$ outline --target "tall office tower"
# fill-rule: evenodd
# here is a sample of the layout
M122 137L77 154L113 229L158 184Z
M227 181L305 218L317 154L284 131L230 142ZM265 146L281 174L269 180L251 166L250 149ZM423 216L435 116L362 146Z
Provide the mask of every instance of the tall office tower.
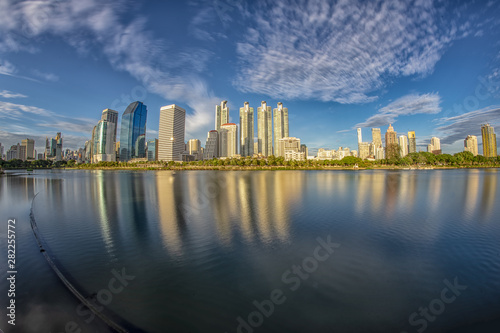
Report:
M494 132L494 128L488 124L484 124L482 125L481 126L482 140L483 146L483 156L486 157L495 157L497 156L497 152L496 135Z
M132 103L127 107L122 116L120 138L120 162L126 162L132 159L146 157L145 146L147 112L147 106L141 102L137 101Z
M277 105L277 108L273 109L274 134L274 155L279 156L278 153L279 149L278 148L280 138L289 137L289 129L288 112L288 108L284 108L282 103L280 101Z
M0 142L0 159L4 159L4 147Z
M478 147L477 136L472 135L468 135L464 141L464 151L468 151L472 153L475 156L477 156L478 152Z
M219 130L221 125L225 124L229 122L229 109L227 106L227 101L225 100L223 101L222 101L220 105L216 105L216 109L215 128L218 132Z
M372 142L376 150L376 148L378 148L382 147L382 143L381 132L380 128L372 128Z
M234 157L237 153L237 140L238 136L237 129L237 125L233 123L229 123L221 125L219 135L219 140L221 149L219 156L222 157Z
M155 139L147 141L147 157L148 161L157 161L158 159L158 139Z
M182 108L174 104L170 105L164 106L160 109L159 136L159 140L158 159L165 161L178 161L182 160L181 154L184 152L185 148L184 138L185 128L185 115L186 111Z
M14 159L20 159L21 144L20 146L19 142L17 145L12 145L6 154L6 160L8 161Z
M116 144L116 137L118 117L118 112L110 109L105 109L102 113L102 117L95 128L93 135L93 161L96 163L102 161L116 161L116 154L115 150Z
M189 155L193 155L195 158L195 160L201 160L203 159L201 143L199 139L190 139L188 142L188 147L187 152L188 150Z
M308 146L307 148L306 144L301 144L300 149L300 151L304 153L306 160L308 156Z
M91 156L92 150L92 140L88 140L85 142L85 146L84 151L85 151L84 158L84 162L87 163L91 163L92 161L92 154Z
M254 113L254 109L250 107L248 102L244 102L244 107L240 108L240 129L241 135L240 148L240 152L241 156L253 156L254 150L254 119L253 115Z
M63 142L61 132L58 132L55 138L56 142L56 147L55 160L57 161L61 161L63 157Z
M393 128L391 124L390 124L385 134L386 156L387 159L394 158L392 157L397 157L399 154L398 142L397 137L397 133Z
M416 140L415 131L409 131L408 133L408 137L409 153L415 153L417 152L416 147Z
M361 128L357 128L357 132L358 146L362 141L362 132Z
M21 159L26 160L34 160L35 158L35 148L34 150L35 141L32 139L27 138L27 139L22 140L21 146L22 145L24 148L25 146L24 151L22 156Z
M407 136L403 135L400 135L399 137L400 155L402 157L404 157L408 155L408 140Z
M262 100L261 106L257 108L258 128L258 153L266 157L272 155L272 148L273 150L272 141L272 110L271 106L267 106L266 102Z
M219 155L218 148L218 134L217 130L212 130L208 132L204 152L204 159L212 159L218 156Z

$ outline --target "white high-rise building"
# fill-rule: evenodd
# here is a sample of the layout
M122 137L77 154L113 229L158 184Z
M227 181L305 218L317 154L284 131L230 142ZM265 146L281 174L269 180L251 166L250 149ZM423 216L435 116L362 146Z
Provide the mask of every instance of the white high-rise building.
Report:
M299 138L291 137L285 137L278 140L278 148L279 156L285 157L285 160L305 160L307 157L303 151L301 151L301 146Z
M433 150L441 150L440 141L440 139L436 137L432 137L431 140L431 145L433 146Z
M358 142L358 146L362 141L362 132L361 128L357 128L357 134Z
M220 157L229 157L227 158L233 157L237 155L237 140L238 136L237 132L237 125L233 123L229 123L221 125L220 130L220 138L219 140L221 149L222 149L220 153Z
M161 107L160 111L158 151L158 159L161 161L178 161L182 160L181 154L184 152L185 146L184 140L185 124L185 115L186 111L182 108L174 104Z
M271 106L267 106L266 102L262 100L261 105L257 110L258 126L258 153L264 156L268 156L272 155L272 115Z
M472 153L475 156L479 155L478 154L478 145L477 136L472 135L468 135L464 141L464 151L468 151Z
M240 108L240 133L241 131L240 152L241 156L253 156L254 152L254 108L250 107L248 102L244 102L244 107Z
M400 135L399 137L400 155L402 157L404 157L408 155L408 137L405 135Z
M101 119L95 128L93 134L93 162L108 161L116 161L116 137L118 118L118 112L110 109L103 110Z
M221 125L225 124L229 122L229 109L227 105L227 101L225 100L220 103L220 105L216 105L216 111L215 126L215 130L219 131Z
M274 155L279 156L279 149L278 147L280 138L289 137L289 129L288 112L288 108L284 108L282 103L280 102L277 104L277 108L273 109L274 134Z

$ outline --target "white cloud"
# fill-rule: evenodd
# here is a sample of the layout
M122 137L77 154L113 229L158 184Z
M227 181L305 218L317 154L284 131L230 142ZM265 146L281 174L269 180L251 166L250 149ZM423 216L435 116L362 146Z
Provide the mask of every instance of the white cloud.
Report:
M45 73L38 70L34 70L33 72L35 76L36 76L46 81L55 82L59 80L59 77L56 75L52 73Z
M442 125L435 129L441 139L441 144L452 144L460 140L464 140L467 135L474 135L478 136L478 141L480 141L479 137L481 136L481 124L489 123L493 126L500 126L500 106L490 106L482 109L473 111L452 117L446 117L438 119L438 123Z
M374 127L383 126L392 123L394 123L399 116L405 116L419 114L436 114L441 112L440 101L441 103L440 96L435 93L430 94L421 94L423 95L412 94L404 96L398 99L377 111L379 112L370 117L364 122L356 124L353 128L362 127Z
M16 72L17 71L15 66L11 63L5 60L0 59L0 75L2 75L13 76Z
M34 115L50 117L56 116L53 112L37 107L0 101L0 118L12 119L16 119L28 117L32 117Z
M26 98L27 96L23 94L17 93L12 92L7 90L2 90L4 91L0 91L0 96L6 98Z
M458 26L456 22L443 19L445 8L435 8L432 1L424 0L415 2L363 1L340 0L334 3L319 0L305 1L279 0L260 5L254 12L247 14L254 19L248 30L248 37L237 45L241 68L234 83L240 91L265 94L277 98L298 99L316 99L346 103L370 102L378 98L374 93L385 85L386 79L402 76L424 76L433 72L435 66L452 41L467 34L467 25Z

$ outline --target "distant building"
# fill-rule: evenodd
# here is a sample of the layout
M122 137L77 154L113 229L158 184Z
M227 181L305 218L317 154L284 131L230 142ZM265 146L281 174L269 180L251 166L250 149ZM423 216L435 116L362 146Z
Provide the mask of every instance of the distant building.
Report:
M357 128L357 134L358 146L362 141L362 130L361 128Z
M397 157L399 154L398 142L397 137L397 132L393 130L392 124L390 124L385 134L385 148L386 152L385 154L387 159L394 158L392 157Z
M61 132L58 132L56 135L55 142L56 140L56 145L55 160L57 161L61 161L63 157L63 141L62 137Z
M404 157L408 155L408 140L407 136L403 135L400 135L399 137L400 155L402 157Z
M0 142L0 159L4 159L4 147Z
M482 125L481 126L482 140L483 148L483 156L486 157L495 157L497 156L497 152L496 135L494 132L494 128L488 124L484 124Z
M155 139L147 141L147 157L148 161L157 161L158 159L158 139Z
M285 160L305 160L307 156L301 151L301 146L299 138L291 137L287 137L279 139L278 147L279 155L285 158Z
M240 142L240 152L241 156L253 156L254 152L254 108L250 107L248 102L244 102L244 107L240 108L240 131L241 135Z
M271 106L267 106L266 102L262 100L261 106L257 108L258 130L258 153L265 157L269 156L273 154L273 150L272 131L273 130L272 123L272 110Z
M303 152L307 159L308 153L308 146L307 148L306 144L301 144L300 147L302 154Z
M408 134L408 149L409 153L415 153L417 152L416 147L416 140L415 131L409 131Z
M147 107L141 102L137 101L130 104L123 113L121 122L120 143L120 154L119 156L120 162L127 162L130 160L139 158L141 159L146 157L145 144L147 112Z
M376 160L380 160L385 158L385 150L382 146L378 148L376 148L375 153L375 158Z
M381 132L380 128L372 128L372 137L373 149L373 153L375 156L375 152L377 148L383 147L382 142Z
M215 130L219 132L220 128L220 126L224 124L229 123L229 109L227 105L227 101L225 100L220 103L220 105L216 105L216 111L215 109L216 114L215 121ZM220 151L220 146L219 148L218 146L218 151ZM220 141L218 144L220 145Z
M431 143L432 149L430 152L437 155L442 153L441 152L440 139L436 137L432 137L431 139Z
M21 159L21 146L19 143L16 145L12 145L6 154L6 160L9 161L13 159Z
M194 160L202 160L203 158L201 143L199 139L190 139L188 142L188 148L187 150L190 155L194 156Z
M101 119L98 123L93 132L93 156L92 160L96 163L102 161L116 161L116 153L115 149L116 145L116 137L118 121L118 112L110 109L103 110Z
M468 135L464 141L464 151L468 151L472 153L475 156L479 155L478 154L478 145L477 136L472 135Z
M371 144L367 142L362 142L358 143L358 154L359 158L364 159L368 158L370 155L370 148Z
M208 159L206 160L212 159L219 156L218 150L219 148L218 141L218 131L216 130L212 130L208 132L204 152L204 159Z
M221 149L219 156L222 157L227 157L229 158L237 156L237 147L238 131L236 123L228 123L221 125L219 134L220 136L219 140Z
M184 139L185 127L185 117L186 111L182 108L174 104L165 106L160 109L159 140L158 159L165 161L181 161L181 155L185 149Z
M274 134L274 149L273 154L278 157L278 150L279 140L285 137L289 137L289 127L288 112L288 108L284 108L282 103L280 101L277 105L277 108L273 109Z
M42 153L38 153L37 160L43 160L44 158L44 154Z
M20 158L23 160L34 160L35 158L35 151L34 147L35 145L35 141L32 139L27 138L27 139L22 140L21 144L24 148L23 147L23 152Z

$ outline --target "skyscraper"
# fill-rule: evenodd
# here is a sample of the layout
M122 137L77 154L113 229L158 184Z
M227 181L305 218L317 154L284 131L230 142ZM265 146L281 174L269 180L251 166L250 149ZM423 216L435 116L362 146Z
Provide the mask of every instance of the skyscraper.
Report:
M393 128L391 124L390 124L385 134L386 156L387 160L394 157L398 157L399 153L397 135L397 133Z
M361 128L357 128L357 132L358 146L362 141L362 130Z
M431 139L431 143L432 149L433 150L429 151L435 154L441 154L440 139L436 137L432 137Z
M417 152L416 147L416 140L415 131L409 131L408 133L408 137L409 153L415 153Z
M0 142L0 159L4 159L4 147Z
M240 152L241 156L252 156L254 152L254 109L250 107L248 102L244 102L244 107L240 108L240 133L241 131Z
M271 106L267 106L266 102L262 100L261 105L257 110L258 122L258 153L264 156L268 156L272 155L272 148L273 150L272 141L272 115Z
M218 156L219 155L218 148L218 131L216 130L212 130L208 132L205 146L204 155L204 159L212 159Z
M218 132L219 130L221 125L225 124L229 122L229 109L227 106L227 101L225 100L223 101L222 101L220 105L216 105L216 111L215 128Z
M378 148L382 147L382 143L381 132L380 128L372 128L372 142L376 150L376 148Z
M289 129L288 112L288 108L284 108L282 103L280 101L277 105L277 108L273 109L274 134L274 155L279 156L279 151L278 147L280 138L289 137Z
M93 135L93 154L94 152L93 160L94 162L107 161L116 161L116 154L115 150L116 142L116 136L118 117L118 112L110 109L105 109L102 113L102 117L95 128Z
M468 135L464 141L464 151L468 151L472 153L475 156L477 156L478 152L478 147L477 136L472 135Z
M170 105L164 106L160 109L159 136L159 140L158 159L165 161L181 161L181 155L185 148L184 138L185 126L185 115L186 111L182 108L174 104Z
M399 137L400 155L402 157L408 155L408 140L407 136L403 135L400 135Z
M187 152L188 150L189 155L193 155L195 160L201 160L203 159L202 152L201 141L198 139L190 139L188 142L188 147Z
M495 157L497 156L497 152L496 135L494 132L494 128L488 124L484 124L482 125L481 126L482 140L483 146L483 156L486 157Z
M219 134L220 136L219 140L221 149L222 149L219 155L222 157L234 157L237 153L237 140L238 136L237 129L237 125L233 123L229 123L221 125Z
M127 107L122 116L120 138L120 162L126 162L135 158L142 158L146 157L145 146L147 111L147 107L141 102L137 101L132 103Z
M61 132L58 132L56 135L55 139L56 143L55 160L57 161L61 161L63 156L63 142Z
M155 139L147 141L147 157L148 161L157 161L158 159L158 139Z

